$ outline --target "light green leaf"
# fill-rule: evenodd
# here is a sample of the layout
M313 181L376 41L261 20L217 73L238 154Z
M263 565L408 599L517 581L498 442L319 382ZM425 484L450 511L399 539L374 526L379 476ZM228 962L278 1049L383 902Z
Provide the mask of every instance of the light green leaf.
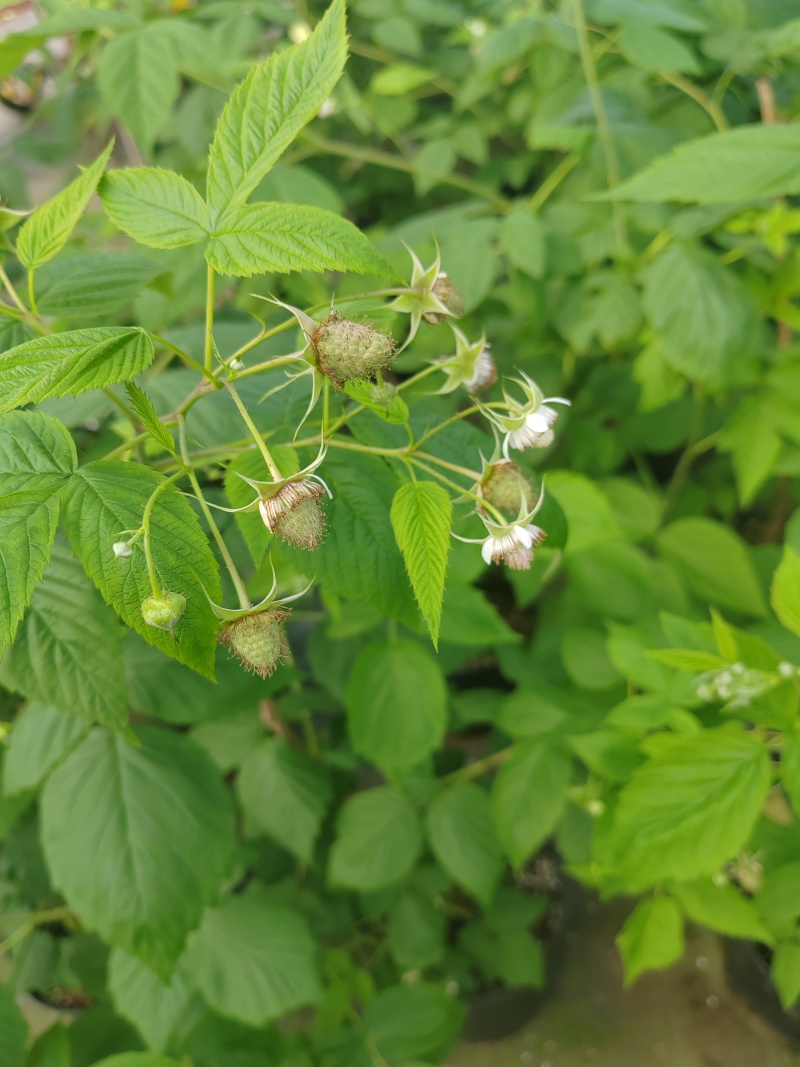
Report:
M800 637L800 555L787 545L784 549L781 561L774 574L771 590L771 603L774 611L783 625Z
M213 1009L220 1014L237 1019L251 1026L262 1026L294 1009L318 1001L321 993L316 967L317 947L300 915L288 908L270 904L254 896L244 897L231 897L219 907L206 911L200 929L189 938L186 961L195 983Z
M147 1052L130 1052L111 1056L95 1063L92 1067L181 1067L178 1061L166 1056L157 1053Z
M763 616L766 611L763 595L743 542L732 530L715 521L700 517L691 517L674 521L662 531L658 539L659 547L678 567L691 591L699 598L717 606L752 616Z
M490 811L489 800L485 791L475 783L461 782L440 793L430 805L426 818L427 830L431 848L439 863L455 882L471 894L485 907L491 902L501 874L503 865L500 845Z
M181 175L166 169L141 167L115 170L105 176L99 190L105 211L113 223L139 243L155 248L168 249L194 244L206 238L209 232L207 207L195 188Z
M443 913L431 899L418 893L408 892L401 897L390 911L387 938L387 943L392 957L397 965L404 970L425 968L440 962L445 952L445 921Z
M243 762L237 781L237 794L244 814L246 831L250 835L266 833L306 864L311 862L315 842L332 796L330 786L323 768L283 739L269 739L261 742Z
M57 1022L42 1033L38 1037L32 1046L25 1062L25 1067L72 1067L72 1052L70 1042L69 1033L65 1024Z
M774 983L778 991L783 1007L787 1011L795 1005L800 995L800 944L794 941L790 941L779 944L776 948L772 960L771 972Z
M145 151L151 149L158 132L170 116L181 87L173 46L161 31L159 21L149 25L117 35L106 44L100 53L96 77L101 96L111 115L126 125Z
M438 646L438 640L448 554L450 547L450 530L452 519L452 504L444 488L432 482L409 482L399 488L394 498L390 514L396 540L402 552L413 590L431 635L434 646Z
M0 604L0 650L12 642L24 612L49 560L57 525L62 490L77 462L74 444L66 428L54 418L37 412L11 412L0 418L0 562L0 585L5 589Z
M713 873L747 841L770 785L770 763L764 743L752 735L726 726L692 735L672 738L635 773L620 795L607 856L610 869L625 880L627 887L638 890L668 879L689 880Z
M414 867L422 846L421 832L418 818L410 802L401 792L389 787L380 787L363 791L346 802L338 817L336 839L330 853L329 880L333 885L362 890L380 889L403 880Z
M716 133L680 145L665 156L659 158L610 192L603 194L603 198L642 201L677 201L709 204L740 201L800 193L800 174L797 167L797 158L800 151L800 126L776 124L747 126Z
M116 253L95 253L60 259L43 267L36 279L37 306L41 314L70 318L94 318L110 314L132 301L147 283L157 275L160 269L157 264L140 256Z
M17 241L17 255L24 266L34 271L54 256L63 247L86 208L96 188L110 156L113 146L113 140L103 151L95 162L85 169L82 174L51 199L37 208L20 229Z
M607 498L596 484L582 474L560 470L548 474L547 491L554 496L566 516L569 533L564 555L571 556L601 541L622 538L621 530Z
M50 772L56 766L80 743L89 731L89 725L76 715L33 701L27 707L15 723L9 742L3 769L3 786L6 796L37 788Z
M403 425L409 421L409 411L408 406L402 396L396 388L385 382L378 383L367 381L349 381L344 384L344 392L358 403L376 414L381 419L392 425Z
M753 903L737 888L731 885L716 886L709 878L695 882L674 884L672 888L672 894L689 919L727 936L760 941L766 944L773 944L773 937L761 919Z
M571 761L561 750L537 741L517 744L511 757L502 767L494 781L491 791L491 808L499 838L507 855L515 867L520 867L551 834L563 810L570 778Z
M546 265L546 233L540 217L524 205L518 205L502 219L500 230L500 235L503 247L513 265L535 279L543 277Z
M662 896L641 901L628 918L616 940L623 962L625 974L624 985L629 986L645 971L665 968L676 962L682 957L684 949L683 918L680 909L674 900Z
M495 607L480 590L472 586L452 583L447 589L444 597L441 624L441 638L445 643L457 646L485 647L489 646L518 644L522 637L506 623Z
M132 408L139 421L148 433L153 442L159 445L165 450L174 454L176 453L175 441L170 431L161 421L150 397L134 382L127 382L125 388Z
M41 798L42 842L53 881L88 928L95 930L109 943L137 957L167 980L183 948L187 933L197 925L204 907L214 902L229 871L234 840L233 811L219 773L207 755L185 737L152 727L140 730L141 748L101 731L93 731L48 780Z
M150 1050L161 1051L168 1046L172 1033L192 1000L193 990L186 969L179 963L169 982L165 982L152 970L135 957L117 949L110 953L108 976L108 988L119 1014L130 1021L141 1034Z
M34 338L0 355L0 413L47 398L79 394L90 389L98 389L133 378L150 364L155 351L149 333L137 327L99 327Z
M371 1037L384 1060L396 1064L435 1054L455 1038L464 1011L458 1001L449 996L442 986L420 982L412 985L398 985L384 989L367 1003L364 1013L364 1021Z
M653 72L660 72L698 74L700 70L697 58L691 49L678 37L659 27L631 21L622 28L617 38L618 46L628 61L642 69Z
M99 461L83 465L69 486L64 508L64 525L73 548L106 601L149 642L168 655L213 679L218 626L207 599L222 600L218 567L206 537L190 504L173 486L162 490L151 513L151 541L154 563L163 588L186 596L186 609L173 634L147 625L142 617L141 604L152 593L143 550L137 542L131 557L116 558L112 544L123 538L122 531L139 529L146 503L164 477L141 465L114 461Z
M726 422L721 431L720 449L731 454L741 504L746 505L751 503L759 489L772 472L782 447L781 438L776 429L773 403L768 395L746 397Z
M222 274L244 277L260 274L309 270L319 272L330 270L393 276L394 272L364 234L350 222L329 211L305 205L273 203L258 203L237 206L226 212L216 225L206 251L206 258L213 268Z
M420 762L439 745L444 735L447 719L447 691L444 677L435 659L418 643L403 640L385 644L372 644L361 653L354 666L347 687L345 701L347 709L349 734L355 750L387 772L407 769Z
M720 657L711 653L692 649L655 649L648 652L649 656L661 663L679 670L688 671L697 673L712 670L719 670L725 666L725 661Z
M28 1034L28 1025L16 1003L14 993L9 985L0 984L0 1050L3 1054L3 1067L23 1067Z
M342 73L346 56L345 11L343 0L335 0L312 34L302 43L278 52L255 67L234 92L219 121L210 153L208 180L208 197L217 218L227 209L244 203L255 188L302 128L313 118L332 91Z
M5 686L30 698L114 728L123 728L128 723L119 629L69 550L57 542L53 549L51 562L33 596L30 607L17 634L15 643L7 650L0 666L0 679Z

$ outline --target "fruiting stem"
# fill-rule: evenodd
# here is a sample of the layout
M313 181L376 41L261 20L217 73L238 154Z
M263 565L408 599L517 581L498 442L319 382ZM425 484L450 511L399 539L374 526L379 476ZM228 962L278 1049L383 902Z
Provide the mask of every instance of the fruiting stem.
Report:
M273 479L277 481L282 480L283 476L273 459L268 448L261 435L251 418L233 383L226 379L226 385L242 418L249 430L267 465Z
M204 496L196 474L191 465L186 438L184 417L179 415L178 420L180 450L186 473L190 481L197 500L227 568L237 594L240 608L249 609L252 605L247 592L245 584L241 577Z
M207 270L206 304L205 323L205 354L204 359L205 371L210 373L213 365L213 332L214 310L215 280L215 273L213 267L209 264Z
M322 428L322 435L323 441L329 436L330 416L330 381L326 378L323 384L323 405Z
M35 287L34 272L31 268L28 272L27 278L29 302L32 313L38 318L39 316L35 295Z
M169 350L189 365L201 373L218 388L221 388L214 374L209 372L200 362L171 342L159 335L151 332L151 336L154 342Z
M156 501L163 491L186 472L182 470L162 481L156 487L148 500L144 510L142 523L143 541L143 548L153 596L160 600L163 594L159 581L152 554L151 537L151 518Z
M467 765L460 769L442 777L439 782L446 783L452 783L472 779L481 776L505 762L513 753L513 746L509 746Z
M4 268L0 265L0 279L13 302L24 317L28 314L28 309L24 304L7 274Z

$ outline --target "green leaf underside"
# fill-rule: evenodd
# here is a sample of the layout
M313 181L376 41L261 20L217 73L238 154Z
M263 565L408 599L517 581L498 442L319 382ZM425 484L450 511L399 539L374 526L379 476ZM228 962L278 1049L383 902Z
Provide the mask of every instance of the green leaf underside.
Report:
M206 206L196 189L181 175L169 170L141 167L113 171L105 176L100 186L100 194L106 214L117 227L140 243L154 248L167 249L194 244L208 237L209 231Z
M675 901L667 897L656 897L641 902L630 915L617 938L617 942L623 961L625 972L625 984L630 985L645 971L667 967L681 958L684 948L682 913Z
M800 193L800 176L796 163L800 147L800 129L795 125L742 126L736 129L711 134L701 139L680 145L667 155L656 160L609 193L603 198L645 201L676 201L702 203L732 202Z
M288 908L272 904L253 896L229 898L222 906L207 911L199 930L190 937L185 961L194 981L211 1007L221 1015L232 1017L253 1026L262 1026L294 1009L318 1001L322 994L315 964L317 948L301 916Z
M435 659L418 644L408 641L398 641L387 644L375 644L364 650L354 665L347 688L345 700L350 737L356 751L388 772L406 769L418 763L438 747L444 735L447 718L447 690L443 675Z
M763 743L751 735L726 727L676 739L636 771L621 793L609 846L609 857L615 870L631 889L640 889L669 878L687 880L714 873L747 839L763 803L770 781L769 757Z
M17 721L12 732L3 769L3 786L6 796L36 788L56 765L61 762L88 733L90 726L84 719L56 708L32 700Z
M35 587L40 580L48 563L57 525L62 490L77 463L74 445L68 431L55 418L36 412L10 412L0 419L0 650L12 642Z
M262 179L299 132L316 114L340 78L346 57L345 9L343 0L334 0L312 34L299 46L277 53L255 67L234 92L220 118L211 148L208 177L208 199L218 218L228 208L244 203Z
M490 811L489 799L485 791L473 783L464 782L444 791L432 803L427 814L427 831L432 850L444 870L462 887L472 894L484 906L490 903L500 877L503 865L500 845Z
M332 796L331 789L323 769L286 741L278 738L262 741L244 760L237 781L237 792L245 817L245 824L249 834L266 833L304 863L311 862L315 842Z
M390 787L381 787L360 792L343 806L337 822L337 835L330 854L329 879L333 885L363 890L379 889L403 880L414 867L422 845L421 831L417 815L405 795Z
M172 486L161 492L152 511L151 540L154 562L163 589L181 593L186 599L186 609L173 634L145 624L141 611L142 601L152 594L143 550L138 542L131 557L118 559L113 554L113 543L121 539L121 531L139 529L147 500L164 478L156 472L136 464L101 460L82 467L69 486L64 505L64 522L68 537L85 568L107 602L153 646L213 679L218 626L207 597L219 603L222 597L217 563L190 503Z
M452 504L446 491L434 482L410 482L398 490L393 501L390 516L396 539L402 553L416 599L428 627L434 646L438 646L438 641L448 555L450 548L450 529L452 521Z
M86 208L96 188L110 156L113 146L113 140L94 162L74 181L35 211L20 228L17 243L17 256L29 270L35 270L49 260L63 247Z
M145 728L140 732L141 748L97 730L91 733L48 780L41 798L42 841L53 881L88 928L98 931L107 942L135 956L167 980L183 948L187 933L196 926L205 907L214 902L230 865L234 833L232 808L218 771L206 754L186 738L155 728Z
M153 358L154 348L150 335L140 328L122 327L96 327L36 338L3 353L0 357L0 413L53 396L77 395L89 389L98 389L133 378L147 368Z
M33 595L30 607L17 633L14 645L7 649L0 667L0 680L8 687L30 698L113 728L123 728L128 721L119 629L110 613L67 548L57 542L53 549L51 562Z
M350 271L357 273L392 275L393 270L374 248L369 240L356 226L332 212L311 206L275 203L258 203L240 206L225 214L216 226L206 252L207 261L221 274L243 277L266 273L288 273L292 271L309 270L319 272L327 270Z

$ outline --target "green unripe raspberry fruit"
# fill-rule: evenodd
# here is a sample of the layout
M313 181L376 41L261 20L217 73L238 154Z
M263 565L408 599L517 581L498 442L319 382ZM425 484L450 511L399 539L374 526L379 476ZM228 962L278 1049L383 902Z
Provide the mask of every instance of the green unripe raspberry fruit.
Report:
M259 509L263 520L268 529L286 542L296 547L309 550L317 549L325 538L327 527L325 517L319 502L325 491L320 483L307 479L285 483L274 496L260 500Z
M221 631L219 641L239 659L244 668L265 678L272 674L288 650L282 627L282 623L289 613L278 608L269 608L256 614L248 615L225 624Z
M170 632L174 631L175 627L185 611L186 605L186 598L178 592L165 592L158 596L151 596L144 600L141 607L142 615L147 625Z
M367 324L350 321L333 311L320 326L311 343L317 355L318 368L338 389L348 382L374 378L378 372L388 366L394 358L395 352L394 342L389 336Z
M525 510L530 511L536 502L536 495L531 483L518 465L512 461L502 461L492 464L487 468L479 487L479 495L510 519L516 518L520 510L520 504L524 501Z

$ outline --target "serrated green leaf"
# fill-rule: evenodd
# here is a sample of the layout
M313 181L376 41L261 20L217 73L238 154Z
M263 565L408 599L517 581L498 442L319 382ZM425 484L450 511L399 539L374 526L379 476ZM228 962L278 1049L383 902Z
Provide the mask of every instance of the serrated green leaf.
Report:
M720 449L730 453L741 503L746 506L751 503L758 491L772 471L780 453L782 445L781 438L777 431L772 400L767 395L746 397L726 422L721 432Z
M150 397L134 382L127 382L125 388L133 410L142 425L154 442L170 453L175 454L175 442L169 430L161 421Z
M101 51L97 69L97 83L102 98L111 115L126 125L143 148L148 151L152 148L156 135L170 116L180 89L180 82L174 50L170 41L161 31L159 21L148 25L122 33L112 38Z
M551 834L566 802L566 793L570 778L571 760L559 749L538 741L517 744L511 757L501 768L493 783L491 791L491 809L497 831L505 852L515 867L520 867Z
M800 129L794 124L744 126L712 134L680 145L667 155L657 159L613 190L602 195L604 199L647 201L677 201L707 204L751 200L800 193L800 177L796 164L800 146Z
M237 1019L251 1026L262 1026L296 1008L314 1003L321 998L321 990L316 969L317 948L302 917L288 908L272 904L256 897L231 897L218 908L208 910L198 931L190 936L185 962L209 1005L219 1014Z
M449 495L442 487L432 482L409 482L397 490L391 508L391 520L396 540L402 552L413 590L431 635L435 647L438 641L448 555L450 547L450 530L452 519L452 506Z
M3 1054L3 1067L23 1067L28 1034L28 1025L16 1003L14 993L9 985L0 984L0 1050Z
M149 1048L159 1052L165 1049L176 1026L192 1000L193 990L189 977L184 967L179 963L169 982L165 982L152 970L135 957L116 948L109 956L108 987L118 1013L132 1023L141 1034Z
M708 878L690 883L680 883L673 885L671 892L689 919L727 936L750 939L772 945L774 939L760 917L753 903L737 888L731 885L716 885Z
M0 668L0 679L5 686L30 698L113 728L123 728L128 723L119 629L67 547L55 542L50 563L32 598L31 604L12 646L7 649Z
M11 733L3 769L3 788L6 795L12 795L37 788L55 766L59 764L83 739L89 731L89 725L84 719L56 708L32 701L17 720Z
M282 739L267 739L253 749L243 763L236 782L237 793L244 816L246 832L251 835L265 832L305 864L311 863L315 842L333 794L324 768L308 759L303 753Z
M140 731L141 748L101 731L93 731L48 780L41 798L42 842L53 881L88 928L97 931L107 942L137 957L167 980L182 950L187 933L195 927L203 910L217 898L223 879L229 872L234 839L233 811L221 777L208 756L185 737L152 727Z
M732 530L715 521L700 517L678 519L663 529L658 539L660 549L675 562L693 593L714 605L752 616L763 616L766 611L763 595L743 542Z
M463 1008L457 1000L449 996L442 986L421 982L414 984L392 986L383 990L367 1003L364 1013L364 1019L371 1038L383 1058L388 1062L400 1064L428 1055L433 1056L456 1037L463 1014Z
M501 222L500 233L503 248L513 265L535 279L542 278L546 265L546 234L541 218L524 205L519 205L506 215Z
M87 572L109 604L150 643L168 655L213 679L218 626L207 598L220 602L221 596L218 567L206 537L190 504L173 486L162 491L151 513L151 541L154 564L163 588L186 597L186 609L173 634L147 625L141 614L141 603L152 594L144 553L138 544L129 558L115 558L112 544L123 538L122 531L139 529L147 502L164 477L141 465L114 461L99 461L83 465L70 483L64 502L64 522L67 535Z
M17 255L24 266L33 271L57 254L69 237L93 195L113 149L113 140L89 167L64 189L34 211L20 229L17 240Z
M209 232L207 207L195 188L182 176L170 170L142 167L116 170L105 176L99 189L105 211L113 223L139 243L155 248L168 249L194 244L208 237Z
M455 882L471 894L485 907L489 904L499 881L503 865L500 844L491 814L488 795L479 785L463 781L440 793L430 805L426 818L427 832L431 848L439 863Z
M772 959L771 970L773 980L784 1008L787 1012L795 1005L800 995L800 945L795 941L788 941L777 945Z
M425 968L440 962L445 952L445 919L443 913L431 899L418 893L408 892L401 897L390 911L387 938L388 948L396 964L404 970Z
M626 986L632 985L644 971L668 967L682 957L684 949L683 920L680 909L674 900L661 896L640 902L628 918L616 940L624 965Z
M0 556L0 586L4 590L0 602L0 650L12 642L24 612L49 560L57 525L62 491L77 462L74 444L66 428L54 418L37 412L11 412L0 418L0 541L2 545Z
M31 1048L24 1067L72 1067L72 1052L68 1029L63 1023L55 1023L37 1037Z
M95 253L60 259L43 267L36 279L37 306L41 314L70 318L89 317L93 318L113 313L136 297L145 285L159 273L160 269L157 264L140 256L117 253Z
M711 653L692 649L655 649L648 652L649 657L666 665L680 670L698 672L713 670L718 670L725 666L725 661L720 657Z
M147 368L153 358L154 346L149 334L139 327L96 327L36 338L0 354L0 413L50 397L77 395L89 389L98 389L133 378Z
M255 188L302 128L314 117L340 78L346 57L345 10L343 0L334 0L312 34L302 43L279 52L255 67L234 92L219 121L211 148L208 177L208 197L217 218L227 209L244 203Z
M787 545L784 549L782 559L774 574L771 590L771 603L774 611L783 625L800 637L800 555Z
M636 771L621 793L606 858L611 869L634 891L668 879L689 880L715 872L723 862L735 855L746 841L761 808L770 783L770 763L763 741L745 732L724 727L673 739Z
M332 212L305 205L273 203L258 203L238 206L226 212L216 225L206 251L206 258L213 268L222 274L244 277L260 274L309 270L319 272L330 270L393 276L394 272L364 234L353 224Z
M341 809L337 822L337 833L330 855L328 874L330 884L364 891L383 888L401 881L409 874L415 864L422 846L422 837L418 817L408 799L397 790L390 787L380 787L363 791L352 798Z
M355 662L347 687L345 699L350 737L355 750L387 772L405 770L420 762L441 743L447 724L447 691L444 676L435 659L417 643L403 640L385 644L373 644L364 650Z

